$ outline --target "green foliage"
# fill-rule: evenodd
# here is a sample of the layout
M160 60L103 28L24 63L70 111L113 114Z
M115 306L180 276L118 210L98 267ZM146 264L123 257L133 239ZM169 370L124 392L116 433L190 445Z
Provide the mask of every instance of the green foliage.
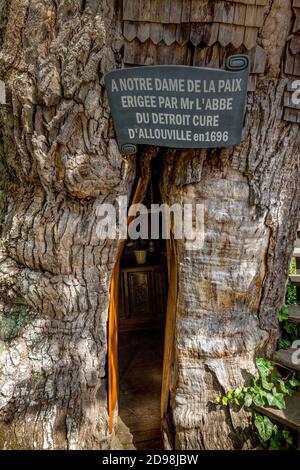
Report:
M255 412L254 415L254 424L258 433L262 446L270 450L274 450L287 449L294 448L294 440L292 434L287 430L282 430L267 417L262 415Z
M254 413L254 424L258 432L261 441L264 443L271 439L273 432L273 424L269 418L260 414L256 413Z
M289 318L288 308L287 305L284 304L281 308L279 314L279 322L283 322L288 320Z
M262 410L266 407L271 407L283 410L286 408L285 398L293 394L296 389L300 386L300 383L295 376L295 372L290 372L287 377L283 377L274 371L275 365L272 361L262 358L256 358L256 365L258 372L258 378L252 378L249 384L241 389L230 390L223 396L218 396L210 402L216 405L223 406L235 406L242 407L253 412L253 423L263 448L271 450L286 449L295 449L297 438L294 438L290 431L283 429L273 422L266 416L257 412L257 406ZM278 349L288 349L297 338L297 325L289 320L289 316L288 305L297 304L296 288L289 281L287 286L286 301L286 305L283 305L279 313L279 322L281 323L282 335L278 342ZM296 264L294 260L290 267L290 274L296 274Z
M297 303L297 297L296 288L289 280L287 285L286 300L287 305L293 305ZM289 274L292 275L292 274L296 274L296 264L295 260L293 260L290 266Z
M254 424L260 440L264 446L273 449L288 446L288 442L291 438L287 431L281 431L278 426L272 423L270 419L254 411L255 407L273 407L279 409L286 409L285 397L291 395L300 383L295 377L295 373L291 373L288 377L283 378L273 370L275 366L272 361L262 358L256 358L256 365L259 376L258 378L252 378L249 385L241 389L229 390L224 396L215 398L212 403L224 406L238 406L253 410L253 414Z
M278 340L278 349L289 349L291 347L292 343L290 340L281 338L281 339Z
M279 313L279 322L281 323L282 335L278 342L278 349L288 349L297 338L298 337L297 330L297 324L289 321L289 316L288 307L287 305L283 305Z

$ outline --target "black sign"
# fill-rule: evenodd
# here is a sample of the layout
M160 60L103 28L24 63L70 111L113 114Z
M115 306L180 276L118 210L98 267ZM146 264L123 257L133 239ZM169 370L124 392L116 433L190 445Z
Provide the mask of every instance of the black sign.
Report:
M146 144L177 148L205 148L228 147L240 144L243 125L249 72L249 61L248 56L230 56L226 64L226 70L183 66L146 66L116 70L107 74L105 79L112 115L114 121L118 143L122 153L127 154L136 153L137 149L135 144Z

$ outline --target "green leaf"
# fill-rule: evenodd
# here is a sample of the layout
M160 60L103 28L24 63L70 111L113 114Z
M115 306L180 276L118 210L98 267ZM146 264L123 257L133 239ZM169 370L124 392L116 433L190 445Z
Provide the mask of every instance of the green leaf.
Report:
M240 389L236 389L235 391L234 389L233 395L235 398L239 398L242 397L242 391Z
M283 327L284 331L290 335L294 335L294 337L297 333L297 324L290 322L285 322L284 326Z
M252 404L253 398L252 400L252 395L250 393L246 393L244 399L244 403L245 407L249 408Z
M223 406L227 406L228 404L228 398L225 396L223 396L222 399L222 404Z
M279 349L283 349L285 350L289 348L292 344L292 342L290 340L284 339L283 338L278 340L278 347Z
M288 320L289 316L289 314L288 309L286 305L283 305L280 310L279 315L279 322L282 322Z
M276 437L271 438L270 443L269 450L280 450L281 446L280 438L276 436Z
M253 401L255 405L262 407L264 407L267 403L264 397L260 395L256 395L253 397Z
M285 394L290 394L290 390L287 388L286 384L287 383L282 380L283 379L278 379L278 382L280 386L280 391Z
M282 433L283 437L288 445L293 445L293 439L289 431L285 430Z
M284 394L280 393L277 392L277 393L270 394L272 393L266 393L266 398L269 405L275 408L280 409L285 409L286 407L285 399L284 398Z
M254 420L254 424L262 441L265 442L269 440L272 436L273 430L273 424L269 418L265 416L263 416L257 413L255 413Z
M288 383L292 388L296 388L296 387L300 386L300 384L299 380L298 380L294 377L292 377L288 382Z
M255 387L250 387L250 392L256 394L260 394L261 392L261 387L257 385L253 386Z
M269 381L264 378L262 378L262 387L266 390L271 391L274 385L272 382L267 382Z
M274 368L274 364L272 361L262 358L257 358L256 361L256 366L260 375L261 378L267 378L273 370Z

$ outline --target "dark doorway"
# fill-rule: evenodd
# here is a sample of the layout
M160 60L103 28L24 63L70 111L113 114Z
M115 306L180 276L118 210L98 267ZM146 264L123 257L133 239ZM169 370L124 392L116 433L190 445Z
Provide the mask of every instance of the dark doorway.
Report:
M157 239L153 240L149 239L128 240L122 256L120 271L119 298L119 413L122 420L129 429L133 437L134 446L138 449L148 450L155 449L163 449L161 434L161 395L164 341L164 334L168 287L167 252L165 240ZM158 182L158 169L154 163L152 170L152 176L144 203L149 211L149 228L151 228L151 204L160 204Z

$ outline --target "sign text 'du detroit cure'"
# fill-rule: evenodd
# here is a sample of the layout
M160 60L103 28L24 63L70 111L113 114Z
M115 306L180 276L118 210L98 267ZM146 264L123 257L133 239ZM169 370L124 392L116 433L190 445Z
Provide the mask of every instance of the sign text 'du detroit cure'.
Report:
M153 67L140 67L120 70L109 73L106 77L106 84L118 141L121 149L125 153L131 153L131 144L148 144L179 148L197 148L224 147L239 144L243 123L248 77L248 69L236 72L214 69L174 66L155 66Z

